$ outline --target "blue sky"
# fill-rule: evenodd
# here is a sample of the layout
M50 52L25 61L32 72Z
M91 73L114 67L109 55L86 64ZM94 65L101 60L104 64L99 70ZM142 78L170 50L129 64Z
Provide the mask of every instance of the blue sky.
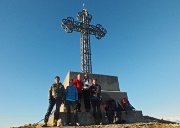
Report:
M49 87L54 81L54 76L59 75L63 81L68 71L80 71L80 34L76 32L69 34L64 31L60 25L62 19L70 16L75 19L78 12L82 12L82 3L85 3L85 7L92 16L91 25L101 24L108 31L105 37L98 41L94 36L91 36L92 59L93 73L118 76L121 91L127 92L131 104L138 110L142 110L144 115L154 116L158 118L172 116L180 116L180 98L179 94L180 86L180 17L180 0L99 0L30 0L1 0L0 3L0 102L0 127L20 126L29 123L36 123L44 117L48 104L47 95Z

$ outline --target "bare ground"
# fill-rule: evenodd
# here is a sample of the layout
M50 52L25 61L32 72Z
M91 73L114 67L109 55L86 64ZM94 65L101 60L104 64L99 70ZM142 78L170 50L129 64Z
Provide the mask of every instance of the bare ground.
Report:
M53 128L180 128L180 124L169 124L161 123L151 122L149 123L142 123L126 124L117 124L103 125L99 125L83 126L66 126L54 127L50 127ZM19 126L21 127L16 127L17 128L42 128L42 124L35 125L27 124L29 125ZM12 128L16 128L14 127L12 127ZM49 126L48 128L50 128Z

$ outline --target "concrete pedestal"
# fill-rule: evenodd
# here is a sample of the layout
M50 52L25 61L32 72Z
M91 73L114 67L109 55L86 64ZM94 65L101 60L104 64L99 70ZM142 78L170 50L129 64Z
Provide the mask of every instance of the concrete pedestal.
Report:
M129 112L122 111L121 114L121 120L126 122L122 122L124 123L131 123L144 122L144 117L143 119L142 111L127 111ZM90 125L94 125L94 119L92 115L92 112L79 112L78 115L78 119L81 126ZM59 117L61 120L62 125L67 125L66 122L66 116L67 118L66 112L60 112L59 115ZM105 113L103 111L102 114L102 123L104 124L108 124L108 120ZM53 116L54 118L53 113L50 117L48 122L49 126L52 126L53 124ZM73 113L71 113L71 120L72 118L73 119ZM72 122L70 123L75 124L75 122L73 122L73 120L72 121Z
M104 75L98 74L88 74L90 79L92 78L96 78L99 85L101 85L101 89L102 89L101 93L102 99L102 103L109 98L112 98L119 102L122 98L126 98L128 99L127 93L125 92L121 92L119 87L118 78L117 76ZM128 111L127 113L122 111L121 114L121 119L126 121L128 123L143 122L143 116L142 111ZM82 125L92 125L94 124L94 120L92 114L92 112L85 112L83 100L82 98L81 103L81 108L82 112L79 112L78 115L79 119L79 123ZM66 88L69 84L69 80L71 79L75 79L79 73L81 76L82 80L84 76L84 73L78 72L68 72L68 73L63 83L63 84L65 87ZM60 118L62 119L62 123L63 125L65 121L66 123L66 116L65 109L64 105L61 105L60 112ZM103 104L101 105L101 109L103 116L103 122L106 123L105 112ZM53 113L51 117L50 115L49 122L47 123L52 124L53 122Z

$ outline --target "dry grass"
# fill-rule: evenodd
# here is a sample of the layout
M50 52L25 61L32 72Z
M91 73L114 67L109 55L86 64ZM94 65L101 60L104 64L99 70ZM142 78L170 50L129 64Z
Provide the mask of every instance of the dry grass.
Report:
M99 125L83 126L63 126L63 127L61 126L60 128L180 128L180 124L168 124L160 123L156 123L152 122L154 123L142 123L126 124L119 124L103 125ZM16 128L41 128L42 124L34 125L28 124L30 125L26 125L18 127ZM55 127L53 128L57 128L59 127Z

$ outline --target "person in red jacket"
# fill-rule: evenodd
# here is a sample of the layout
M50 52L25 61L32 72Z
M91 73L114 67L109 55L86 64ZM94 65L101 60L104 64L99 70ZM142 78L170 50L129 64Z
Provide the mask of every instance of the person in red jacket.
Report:
M121 101L121 103L127 115L128 107L128 99L126 98L122 98Z
M74 79L73 83L77 89L78 91L78 103L77 104L78 112L81 112L81 102L82 94L82 90L83 82L82 82L80 74L78 74L76 79Z

